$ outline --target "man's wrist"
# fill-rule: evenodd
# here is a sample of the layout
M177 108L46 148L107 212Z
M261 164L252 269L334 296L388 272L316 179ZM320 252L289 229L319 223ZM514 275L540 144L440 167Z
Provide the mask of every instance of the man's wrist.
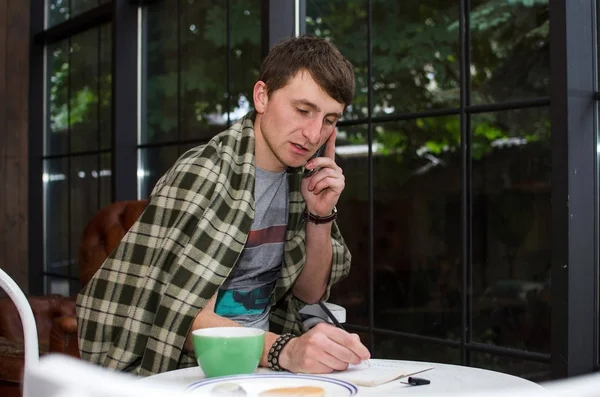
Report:
M293 344L297 342L296 338L295 337L287 343L281 351L280 356L280 365L283 369L288 371L290 370L291 358L291 352Z
M332 210L329 214L322 216L313 212L309 211L306 206L302 215L304 219L311 223L320 224L329 223L337 219L337 210L335 205Z
M288 370L291 359L290 350L290 345L293 345L295 337L294 334L283 334L278 337L269 350L267 359L269 367L273 370L279 371Z

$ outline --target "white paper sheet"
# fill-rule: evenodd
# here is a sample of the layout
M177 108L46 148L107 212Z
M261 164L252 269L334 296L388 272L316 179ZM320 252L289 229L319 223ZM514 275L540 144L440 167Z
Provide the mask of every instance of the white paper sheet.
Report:
M410 376L435 368L427 365L414 364L407 365L400 362L371 362L370 366L364 362L358 365L350 365L346 371L335 372L325 376L333 378L347 381L359 386L376 386L404 377Z

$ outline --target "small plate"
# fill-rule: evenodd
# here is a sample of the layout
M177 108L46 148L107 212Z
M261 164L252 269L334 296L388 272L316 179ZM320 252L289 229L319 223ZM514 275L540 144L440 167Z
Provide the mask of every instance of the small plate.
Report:
M251 375L240 375L203 379L189 385L186 389L194 395L203 395L210 396L213 388L218 385L224 383L234 383L240 386L245 390L247 397L252 397L257 396L262 392L270 389L288 387L316 386L325 389L325 397L349 397L355 395L358 390L356 386L346 381L305 374L253 374Z

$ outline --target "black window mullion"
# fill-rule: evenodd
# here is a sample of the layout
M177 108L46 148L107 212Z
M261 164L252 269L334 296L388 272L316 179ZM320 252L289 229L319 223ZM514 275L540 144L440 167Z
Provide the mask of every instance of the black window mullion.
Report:
M140 60L139 80L141 83L139 88L138 107L140 113L139 116L139 136L142 137L147 136L148 115L147 94L148 70L148 17L148 7L141 7L142 18L140 22L141 49ZM136 181L137 198L141 198L141 182ZM136 139L136 152L139 156L140 150L139 143ZM139 165L139 158L135 161L137 161Z
M261 16L262 22L262 45L263 59L271 47L283 39L294 36L295 30L295 1L265 0L262 4Z
M299 30L298 35L302 35L306 34L306 0L298 0L299 8L298 12L299 11L297 16L299 24Z
M134 3L123 1L114 1L112 47L113 45L112 68L112 107L112 143L112 201L137 200L137 172L138 96L138 89L137 85L138 77L137 65L138 49L138 7Z
M375 325L375 313L374 260L374 203L375 199L374 190L373 130L373 62L372 58L373 54L372 21L372 0L368 0L367 5L367 104L367 115L368 121L367 125L368 143L368 204L369 220L368 243L368 269L369 285L368 289L369 303L368 307L369 337L369 346L373 351L375 347L375 335L374 331Z
M598 355L597 306L597 296L598 280L596 250L598 239L597 231L598 217L595 193L597 185L596 162L597 142L594 122L595 50L595 0L576 1L568 0L549 0L550 27L551 113L552 172L552 266L551 270L552 288L552 377L557 378L587 373L594 370Z
M181 39L182 33L181 25L182 13L181 0L176 0L176 13L177 17L176 24L176 37L177 59L176 58L177 78L176 108L177 116L177 141L181 141L182 133L181 129L183 125L182 118L182 104L181 97L183 89L182 84L182 37Z
M96 88L98 97L96 109L97 115L97 150L102 150L102 141L101 137L102 133L101 112L101 106L103 98L101 89L102 67L102 40L103 36L102 27L99 27L97 34L97 62L98 66L97 71L97 80ZM96 181L97 209L100 209L101 197L101 182L100 173L102 165L101 160L102 156L98 151L96 161L96 164L99 176Z
M470 140L469 115L467 109L469 102L468 96L470 75L469 70L470 66L468 62L469 44L469 25L468 21L469 15L469 0L461 0L459 10L460 82L460 109L459 116L460 120L461 148L461 238L462 245L461 250L461 321L460 344L460 357L462 365L468 365L470 361L470 355L466 347L470 338L469 325L468 284L468 280L471 252L470 237Z
M463 282L463 307L466 326L464 330L467 351L463 354L466 360L465 365L472 366L472 361L471 350L467 348L473 341L472 304L472 295L468 292L472 290L473 282L472 278L473 270L473 241L472 236L473 224L473 188L472 179L473 175L472 152L472 131L471 124L472 116L469 111L472 107L471 94L472 90L471 73L471 23L470 25L471 0L465 0L464 41L464 79L465 89L463 93L466 116L465 121L465 128L464 135L466 139L464 147L464 165L465 169L462 174L464 177L463 185L464 189L463 208L463 234L464 243Z
M67 153L71 154L72 148L71 142L72 140L71 117L71 107L72 69L72 38L69 36L67 43L68 52L67 55L67 61L69 73L67 75L67 145ZM71 177L72 176L71 169L71 165L72 163L70 154L67 157L66 182L67 180L67 256L70 260L71 256L72 210L72 200L71 196L72 192ZM71 267L69 264L68 269L68 277L71 277ZM70 2L69 4L69 11L70 9Z
M46 49L43 44L37 43L32 40L31 44L30 67L29 123L28 150L29 177L28 186L29 191L28 198L28 252L29 264L28 269L29 295L42 295L44 288L44 248L44 209L43 168L44 132L47 116L44 111L45 93L44 85L46 81L47 67L44 54ZM45 25L45 0L30 0L30 34L32 39L36 32L43 30Z
M226 0L226 21L225 25L226 27L226 98L227 126L229 127L231 124L231 98L232 94L231 89L231 82L232 72L231 63L232 61L231 56L232 48L231 41L232 43L231 35L232 31L231 24L231 15L232 11L231 6L231 0Z

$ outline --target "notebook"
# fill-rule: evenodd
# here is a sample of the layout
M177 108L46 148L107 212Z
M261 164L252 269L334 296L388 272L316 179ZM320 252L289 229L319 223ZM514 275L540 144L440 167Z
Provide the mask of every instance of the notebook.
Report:
M370 365L364 362L358 365L349 365L348 370L337 372L325 375L328 377L343 380L354 384L358 386L365 386L369 387L376 386L401 378L410 376L433 369L435 367L425 364L418 364L388 361L371 361Z

